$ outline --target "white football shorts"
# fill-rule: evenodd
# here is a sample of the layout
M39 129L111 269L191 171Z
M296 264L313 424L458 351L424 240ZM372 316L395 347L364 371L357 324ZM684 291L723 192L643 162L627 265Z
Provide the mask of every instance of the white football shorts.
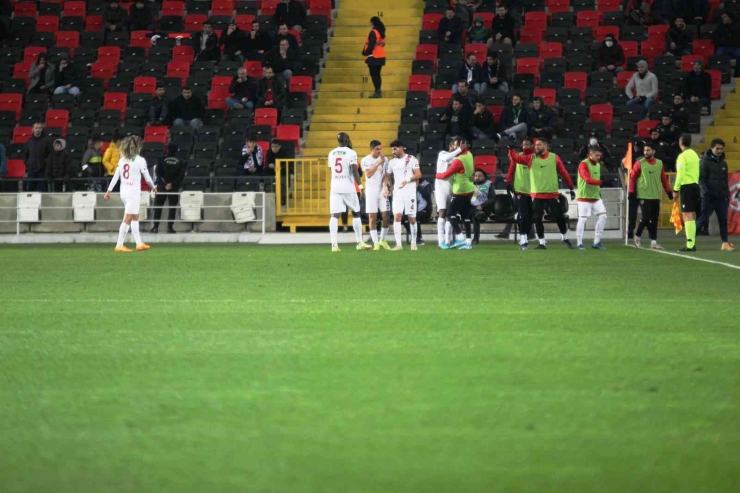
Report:
M606 209L602 199L600 199L595 202L584 202L580 201L577 203L578 207L578 217L589 217L593 214L597 215L606 213Z
M375 214L379 212L385 212L389 211L390 207L389 200L383 196L380 190L367 190L365 199L366 203L366 214Z
M436 206L438 211L442 209L448 209L452 194L452 188L450 183L446 180L435 180L435 198Z
M139 191L135 194L127 195L121 194L120 196L125 208L125 214L134 215L140 215L140 205L141 195Z
M356 193L332 193L330 196L330 214L338 214L346 212L348 208L354 213L360 213L360 204L359 199Z
M395 190L393 195L392 206L393 214L404 214L410 217L416 217L417 210L416 197L416 189L407 192Z

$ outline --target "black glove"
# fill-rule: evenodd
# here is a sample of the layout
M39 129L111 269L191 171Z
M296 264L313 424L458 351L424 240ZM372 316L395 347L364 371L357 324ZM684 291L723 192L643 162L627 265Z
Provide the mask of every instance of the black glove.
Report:
M637 197L635 192L633 192L628 194L628 200L631 202L633 202L637 200Z
M571 189L569 192L571 200L573 201L576 200L576 193Z
M507 185L506 190L510 195L514 195L515 194L512 185Z
M508 149L512 150L516 150L516 141L513 140L509 140L508 145Z
M670 192L668 192L669 199L672 200L674 199L674 194L671 190ZM632 195L634 195L633 193Z

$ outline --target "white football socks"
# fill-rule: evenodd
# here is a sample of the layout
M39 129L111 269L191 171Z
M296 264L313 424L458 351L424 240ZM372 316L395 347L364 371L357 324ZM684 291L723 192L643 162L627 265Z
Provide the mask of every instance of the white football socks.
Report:
M411 244L412 246L416 245L417 241L417 235L418 227L417 223L411 223L410 225L411 239Z
M595 244L599 244L601 241L605 227L607 218L607 214L601 214L598 216L597 223L595 229Z
M387 233L389 228L387 228L381 227L380 237L379 239L380 241L384 241L387 235Z
M358 244L362 243L363 239L363 235L361 218L359 217L353 217L353 222L352 222L357 244Z
M377 229L372 228L371 227L370 232L371 239L374 245L378 243L378 234Z
M585 217L579 217L577 224L577 241L578 245L582 245L583 243L583 239L587 218Z
M402 246L402 227L401 222L395 222L395 220L393 226L396 245L397 246Z
M446 242L445 231L445 219L443 218L438 218L437 221L438 239L438 243L441 244Z
M448 221L450 220L445 220L445 240L447 243L451 243L453 238L453 231L452 224Z
M329 224L330 234L332 246L337 246L338 224L338 218L331 216Z
M528 243L528 238L526 234L520 234L519 237L520 245L523 245Z
M120 227L119 228L119 235L118 240L116 246L118 248L122 247L124 245L129 228L129 225L124 222L122 222Z
M139 221L132 221L130 225L131 227L131 231L134 237L137 246L139 246L143 243L141 238L139 226Z

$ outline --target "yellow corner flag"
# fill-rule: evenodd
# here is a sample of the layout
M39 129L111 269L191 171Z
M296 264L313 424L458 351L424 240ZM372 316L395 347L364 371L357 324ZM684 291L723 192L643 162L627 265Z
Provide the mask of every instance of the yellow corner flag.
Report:
M633 158L633 146L632 142L629 142L625 156L622 161L623 167L627 170L628 174L632 172Z
M674 201L673 203L671 215L670 220L673 224L675 229L675 234L679 234L683 228L680 211L679 208L678 201Z

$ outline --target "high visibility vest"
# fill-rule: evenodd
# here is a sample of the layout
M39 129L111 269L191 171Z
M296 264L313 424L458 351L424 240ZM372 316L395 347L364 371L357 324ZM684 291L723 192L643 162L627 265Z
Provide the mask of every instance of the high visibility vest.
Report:
M372 57L378 59L382 58L386 58L385 43L385 38L381 37L380 33L375 28L371 31L375 33L376 41L375 46L372 53ZM365 42L364 50L367 50L369 42L369 35ZM365 55L365 59L369 58Z

